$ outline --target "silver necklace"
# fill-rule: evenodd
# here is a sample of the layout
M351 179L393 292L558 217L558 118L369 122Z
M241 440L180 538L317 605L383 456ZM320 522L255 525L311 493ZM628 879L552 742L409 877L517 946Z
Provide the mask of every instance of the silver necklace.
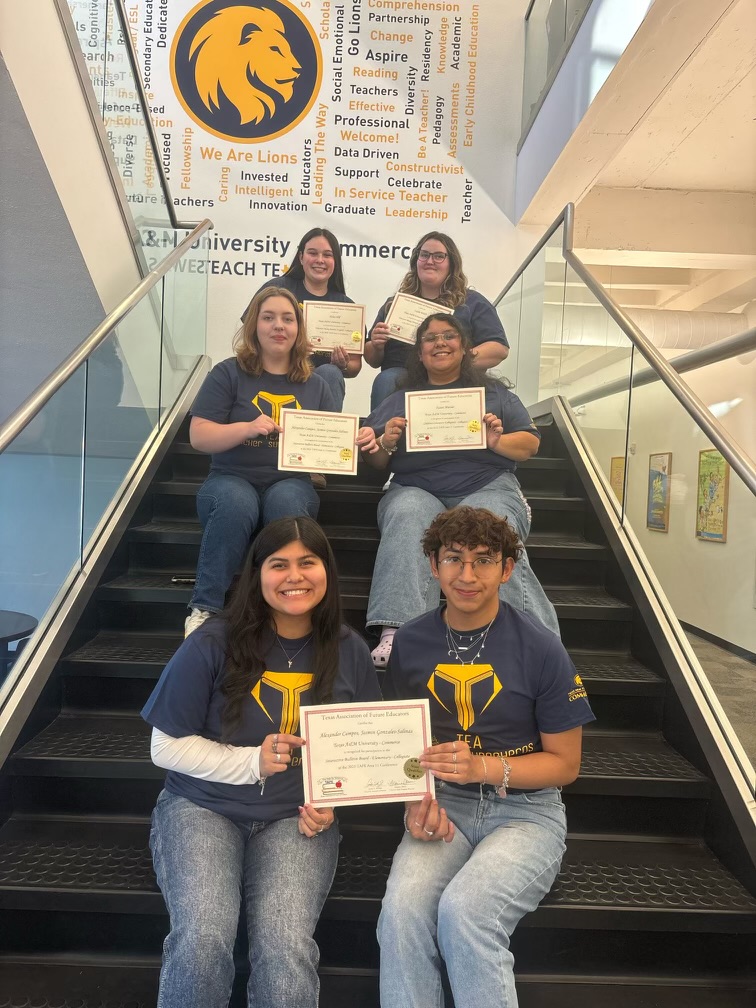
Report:
M291 669L293 662L296 658L307 646L311 641L313 636L312 632L307 638L304 643L292 657L290 658L277 633L275 633L276 640L288 663L288 668Z
M457 649L460 651L466 651L472 649L481 642L487 631L486 628L475 634L465 635L448 626L449 631ZM463 642L467 639L467 643Z
M447 622L446 627L446 637L448 649L448 655L456 658L459 663L463 665L475 663L483 650L485 646L485 642L491 627L496 617L494 617L485 629L478 635L472 635L472 637L478 637L480 641L480 645L474 657L466 662L459 652L469 650L478 643L477 638L474 644L469 645L465 648L457 645L452 634L456 633L459 634L459 631L453 631Z

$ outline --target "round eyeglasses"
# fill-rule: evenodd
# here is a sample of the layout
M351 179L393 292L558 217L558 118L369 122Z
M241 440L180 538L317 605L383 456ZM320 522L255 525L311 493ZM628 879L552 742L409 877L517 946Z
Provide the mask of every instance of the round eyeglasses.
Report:
M443 263L448 257L448 252L430 252L422 249L418 254L418 261L423 262L427 262L430 260L437 264Z
M500 564L502 560L483 555L471 561L462 560L459 556L449 556L441 559L437 562L445 567L447 571L454 573L460 573L468 563L475 572L480 575L491 574Z

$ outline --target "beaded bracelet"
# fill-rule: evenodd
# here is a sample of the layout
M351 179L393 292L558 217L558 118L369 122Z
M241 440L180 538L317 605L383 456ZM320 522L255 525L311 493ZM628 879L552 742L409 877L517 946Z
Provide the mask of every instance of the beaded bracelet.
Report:
M502 784L495 788L497 795L501 798L506 798L511 772L511 765L505 757L499 755L503 770L503 775Z
M398 446L396 445L392 448L387 447L384 442L385 432L377 440L379 447L389 455L391 455L397 452Z

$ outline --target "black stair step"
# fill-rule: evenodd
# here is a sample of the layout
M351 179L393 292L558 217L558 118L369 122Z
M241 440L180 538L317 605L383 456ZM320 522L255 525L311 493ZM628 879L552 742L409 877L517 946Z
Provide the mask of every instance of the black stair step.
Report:
M596 652L572 649L569 654L577 670L592 695L607 695L662 696L667 688L664 679L629 655L609 652Z
M107 778L114 777L160 779L165 772L151 763L149 752L150 728L139 716L104 716L99 712L62 714L15 753L11 761L11 770L16 775ZM581 776L565 790L579 794L632 795L699 798L708 794L710 785L708 780L662 740L651 736L640 737L588 733L585 737Z
M180 570L171 572L149 573L131 572L120 576L100 586L97 590L97 596L99 600L111 602L135 602L188 604L191 598L193 588L192 584L172 582L172 576L191 578L195 575L193 570ZM370 578L339 578L340 592L344 609L366 608L369 589Z
M562 559L584 559L588 554L592 557L605 557L608 552L606 546L588 541L580 536L553 532L531 534L527 541L528 552L533 557L541 556ZM154 519L149 522L129 529L129 540L136 542L144 542L187 545L197 545L201 542L202 532L199 522L184 520ZM345 545L353 549L376 550L380 536L376 527L341 526L324 523L323 528L329 540L334 547Z
M183 635L152 634L100 631L94 638L66 656L64 663L67 674L76 674L118 677L157 678L165 665L170 659L183 641Z
M569 839L562 868L554 886L539 909L524 919L520 926L605 927L652 930L708 930L723 933L756 933L756 901L702 844ZM155 882L147 843L148 823L133 821L13 818L0 829L0 906L4 908L164 914L165 910ZM366 843L366 832L345 830L337 873L324 912L324 919L375 919L394 850L383 838Z
M112 1008L154 1008L157 998L160 960L155 958L139 959L113 955L88 958L77 956L59 957L51 961L49 957L0 957L0 1008L13 1008L20 1006L31 1008Z
M515 975L520 1008L606 1008L610 1005L614 1008L752 1008L754 1001L754 989L751 984L720 978L705 978L651 976L641 980L631 976L571 976L567 975L545 976Z

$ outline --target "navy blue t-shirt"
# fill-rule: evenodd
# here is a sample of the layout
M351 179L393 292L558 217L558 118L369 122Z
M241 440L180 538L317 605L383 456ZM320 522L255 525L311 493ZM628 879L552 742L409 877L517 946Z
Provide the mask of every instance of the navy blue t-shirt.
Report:
M509 346L502 324L494 307L485 297L476 291L468 288L465 302L450 312L465 325L471 334L473 346L478 346L487 342L497 342L505 347ZM384 356L381 365L381 371L391 367L406 367L409 354L415 352L414 346L389 338L385 346ZM372 329L376 324L385 320L392 298L379 311L374 321ZM443 304L439 303L438 312L449 311Z
M150 725L175 738L197 735L216 741L221 740L221 717L225 699L221 691L226 661L225 622L213 619L190 635L170 660L141 714ZM267 735L277 732L299 734L299 706L313 703L310 687L314 648L311 642L296 656L296 669L289 670L283 653L271 634L272 644L266 656L266 669L259 683L253 684L243 705L241 724L228 740L234 746L259 746ZM169 770L165 784L166 790L238 822L269 821L295 816L304 799L301 760L296 754L288 770L268 777L262 798L260 784L238 785L211 782ZM339 647L339 669L333 687L333 703L368 702L382 699L368 647L354 631L344 626ZM289 654L294 654L307 638L283 641Z
M418 487L438 497L466 496L487 485L505 471L515 472L516 462L487 448L449 451L406 452L406 433L402 432L397 452L390 457L390 467L397 485ZM501 383L490 381L485 388L485 411L495 414L502 421L504 434L523 431L540 438L540 433L520 399ZM399 390L386 399L366 418L365 425L373 428L377 436L383 433L386 424L392 417L405 416L405 390ZM444 386L427 385L422 387L432 389L452 389L468 387L459 380Z
M330 411L337 410L331 392L324 380L318 374L312 374L305 383L293 383L284 375L274 375L264 371L260 376L251 375L242 370L235 358L230 358L214 366L204 381L191 409L191 415L222 424L253 421L263 413L280 424L280 411L285 408ZM284 478L298 478L309 480L309 475L280 471L277 464L278 454L278 432L250 439L227 451L212 454L210 469L215 472L240 476L258 488L263 489Z
M383 691L387 699L429 699L433 744L459 740L466 741L475 755L512 757L542 751L540 733L553 734L564 732L595 720L582 681L559 638L528 615L503 602L474 665L463 665L449 655L442 607L405 623L395 634Z

